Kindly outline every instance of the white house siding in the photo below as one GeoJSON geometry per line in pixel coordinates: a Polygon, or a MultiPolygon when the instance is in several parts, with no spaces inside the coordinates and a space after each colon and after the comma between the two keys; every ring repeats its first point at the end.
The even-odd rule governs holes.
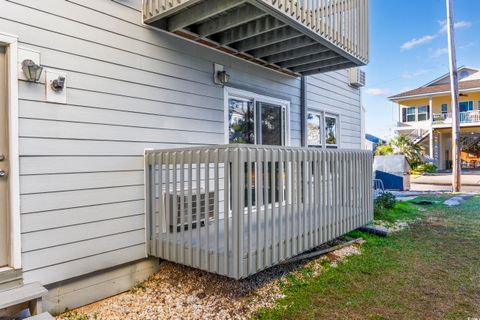
{"type": "MultiPolygon", "coordinates": [[[[145,26],[141,24],[140,0],[95,1],[89,0],[9,0],[0,0],[0,32],[19,36],[19,46],[40,51],[42,65],[47,69],[61,70],[67,74],[67,105],[51,103],[45,100],[45,85],[19,81],[20,147],[22,235],[22,257],[25,282],[34,281],[50,284],[144,258],[145,251],[143,167],[143,152],[145,148],[155,148],[224,143],[224,110],[223,89],[212,82],[213,62],[225,65],[231,77],[231,86],[289,100],[291,104],[291,145],[300,145],[300,80],[268,70],[145,26]]],[[[308,103],[311,108],[341,113],[341,147],[360,148],[360,112],[358,91],[347,86],[345,71],[308,78],[308,103]]]]}
{"type": "Polygon", "coordinates": [[[361,149],[362,140],[361,137],[362,124],[361,113],[361,97],[359,89],[349,86],[349,78],[347,70],[333,72],[311,76],[307,77],[307,105],[309,110],[316,111],[323,111],[339,116],[340,120],[339,128],[340,134],[340,147],[347,149],[361,149]]]}

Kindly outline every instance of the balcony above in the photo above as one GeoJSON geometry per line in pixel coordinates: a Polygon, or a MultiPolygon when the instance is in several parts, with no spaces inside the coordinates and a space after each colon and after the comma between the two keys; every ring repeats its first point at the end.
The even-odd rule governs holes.
{"type": "MultiPolygon", "coordinates": [[[[469,111],[464,111],[459,113],[459,120],[461,126],[470,126],[474,125],[475,126],[480,125],[480,110],[473,110],[469,111]]],[[[443,127],[451,127],[452,123],[452,113],[439,113],[433,115],[433,126],[438,128],[443,127]]]]}
{"type": "Polygon", "coordinates": [[[368,0],[144,0],[143,14],[144,22],[147,24],[214,48],[225,53],[295,76],[314,74],[365,65],[368,61],[369,32],[368,9],[368,0]]]}

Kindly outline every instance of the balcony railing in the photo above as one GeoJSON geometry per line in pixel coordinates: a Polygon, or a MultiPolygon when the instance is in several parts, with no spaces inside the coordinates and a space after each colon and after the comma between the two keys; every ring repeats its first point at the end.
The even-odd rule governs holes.
{"type": "MultiPolygon", "coordinates": [[[[471,111],[461,112],[459,113],[460,117],[460,123],[463,124],[476,123],[480,123],[480,110],[473,110],[471,111]]],[[[441,113],[437,114],[434,114],[434,116],[433,120],[434,124],[448,124],[452,122],[452,113],[441,113]]]]}
{"type": "Polygon", "coordinates": [[[143,14],[145,23],[152,25],[216,48],[224,52],[274,68],[296,74],[309,74],[368,64],[369,50],[369,0],[144,0],[143,14]]]}
{"type": "Polygon", "coordinates": [[[373,219],[372,156],[370,152],[241,145],[219,146],[147,151],[145,156],[148,245],[149,253],[153,256],[238,279],[246,277],[317,246],[367,223],[373,219]]]}

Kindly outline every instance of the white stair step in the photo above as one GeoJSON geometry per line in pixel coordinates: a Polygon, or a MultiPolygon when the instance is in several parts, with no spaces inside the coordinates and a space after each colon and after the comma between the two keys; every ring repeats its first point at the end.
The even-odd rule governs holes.
{"type": "Polygon", "coordinates": [[[51,320],[56,319],[47,312],[45,312],[34,316],[32,316],[25,319],[27,320],[51,320]]]}
{"type": "Polygon", "coordinates": [[[0,292],[0,309],[5,308],[34,300],[39,299],[46,295],[48,293],[47,289],[42,286],[39,282],[27,284],[6,290],[0,292]]]}

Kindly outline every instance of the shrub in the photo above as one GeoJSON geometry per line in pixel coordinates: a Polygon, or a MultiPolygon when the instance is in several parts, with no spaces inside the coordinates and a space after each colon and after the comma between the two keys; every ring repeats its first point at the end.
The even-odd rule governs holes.
{"type": "Polygon", "coordinates": [[[396,205],[397,201],[395,195],[389,192],[383,192],[375,199],[374,204],[374,209],[376,212],[380,211],[384,209],[391,209],[396,205]]]}
{"type": "Polygon", "coordinates": [[[412,166],[411,167],[411,173],[414,174],[434,173],[438,172],[437,171],[437,167],[435,164],[426,162],[424,163],[419,163],[412,166]]]}
{"type": "Polygon", "coordinates": [[[394,153],[394,151],[391,145],[387,144],[379,144],[375,150],[375,155],[379,156],[384,155],[393,155],[394,153]]]}

